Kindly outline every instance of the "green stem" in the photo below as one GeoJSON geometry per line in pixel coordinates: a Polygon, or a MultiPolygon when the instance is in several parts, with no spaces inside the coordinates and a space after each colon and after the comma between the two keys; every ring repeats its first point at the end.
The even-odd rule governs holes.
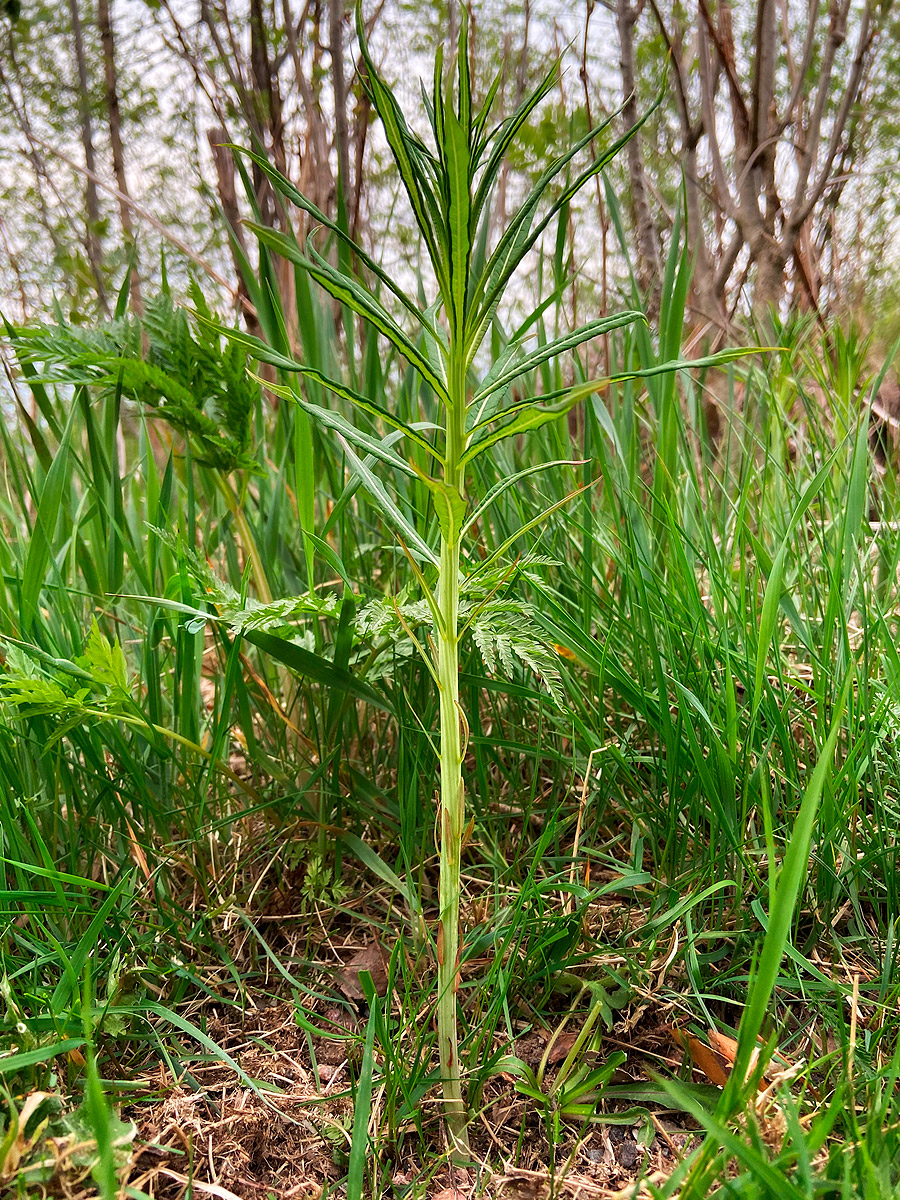
{"type": "MultiPolygon", "coordinates": [[[[440,753],[441,759],[438,978],[438,1044],[446,1121],[451,1138],[454,1162],[468,1161],[467,1110],[463,1095],[458,1052],[457,1010],[460,940],[459,922],[461,853],[465,821],[465,803],[462,773],[462,714],[459,702],[458,618],[460,546],[458,536],[449,542],[443,535],[436,601],[442,619],[437,629],[437,670],[440,692],[440,753]]],[[[451,399],[447,412],[445,482],[462,491],[464,471],[458,465],[465,447],[465,363],[457,358],[452,372],[451,399]]]]}
{"type": "Polygon", "coordinates": [[[438,600],[445,627],[438,630],[438,675],[440,684],[441,764],[438,969],[438,1044],[446,1120],[454,1145],[455,1156],[468,1151],[466,1128],[466,1107],[463,1098],[458,1056],[457,1005],[461,847],[464,825],[461,724],[459,702],[457,619],[459,587],[459,546],[442,540],[438,600]]]}

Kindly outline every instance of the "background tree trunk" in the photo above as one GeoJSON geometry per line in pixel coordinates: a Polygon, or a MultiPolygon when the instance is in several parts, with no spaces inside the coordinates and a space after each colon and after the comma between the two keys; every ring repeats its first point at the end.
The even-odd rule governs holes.
{"type": "MultiPolygon", "coordinates": [[[[122,229],[130,246],[134,247],[135,239],[130,200],[131,195],[127,179],[121,129],[121,118],[114,34],[109,0],[97,0],[98,23],[103,53],[106,103],[112,161],[116,186],[120,194],[119,211],[122,229]]],[[[143,310],[140,275],[136,258],[131,270],[129,283],[133,309],[139,316],[143,310]]]]}
{"type": "MultiPolygon", "coordinates": [[[[642,153],[642,140],[639,132],[628,142],[627,153],[630,188],[630,200],[634,225],[637,262],[637,277],[646,302],[648,316],[652,320],[659,314],[661,282],[661,264],[658,235],[650,207],[642,153]]],[[[626,128],[632,127],[640,119],[636,88],[634,29],[643,9],[643,0],[634,6],[627,0],[618,0],[616,13],[619,33],[620,57],[624,103],[623,116],[626,128]]]]}
{"type": "Polygon", "coordinates": [[[84,243],[90,267],[96,286],[98,301],[105,314],[109,312],[102,266],[103,255],[99,232],[101,218],[98,191],[94,178],[97,174],[93,137],[92,106],[82,24],[77,0],[68,0],[71,20],[72,40],[77,72],[78,101],[81,139],[87,173],[85,177],[85,210],[84,243]]]}

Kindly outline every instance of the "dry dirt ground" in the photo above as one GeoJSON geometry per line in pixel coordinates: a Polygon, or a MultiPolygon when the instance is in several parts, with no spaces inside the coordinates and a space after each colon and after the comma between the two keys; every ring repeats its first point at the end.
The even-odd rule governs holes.
{"type": "MultiPolygon", "coordinates": [[[[193,1089],[172,1082],[160,1067],[156,1099],[125,1112],[138,1124],[138,1136],[130,1168],[129,1185],[163,1200],[182,1200],[191,1184],[195,1196],[255,1198],[319,1197],[346,1176],[353,1103],[347,1094],[359,1042],[314,1041],[315,1069],[292,1003],[281,1003],[253,1014],[243,1025],[216,1017],[207,1022],[207,1031],[259,1086],[262,1096],[245,1087],[230,1069],[216,1064],[192,1068],[193,1089]]],[[[434,1138],[431,1153],[401,1149],[383,1162],[385,1196],[449,1200],[483,1194],[513,1200],[544,1200],[554,1196],[613,1198],[634,1195],[634,1179],[643,1174],[664,1179],[693,1139],[677,1114],[659,1112],[653,1118],[655,1130],[649,1144],[642,1144],[640,1123],[567,1127],[555,1151],[556,1170],[549,1169],[546,1135],[540,1115],[502,1076],[494,1080],[472,1131],[472,1149],[483,1168],[471,1173],[449,1169],[436,1115],[425,1125],[434,1138]]],[[[546,1037],[533,1032],[515,1043],[518,1056],[537,1067],[546,1047],[546,1037]]],[[[371,1129],[379,1123],[381,1097],[375,1087],[371,1129]]],[[[649,1046],[659,1039],[651,1032],[643,1036],[649,1046]]]]}

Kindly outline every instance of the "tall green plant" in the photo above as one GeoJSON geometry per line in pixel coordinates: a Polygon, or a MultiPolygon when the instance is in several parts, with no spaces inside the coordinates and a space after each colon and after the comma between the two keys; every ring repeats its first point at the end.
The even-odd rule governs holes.
{"type": "MultiPolygon", "coordinates": [[[[611,381],[603,379],[547,391],[536,398],[530,387],[519,395],[512,386],[523,376],[616,329],[646,320],[637,309],[602,317],[529,350],[526,341],[542,310],[529,314],[512,337],[491,339],[502,348],[481,372],[488,332],[500,330],[497,312],[517,270],[570,199],[608,164],[634,131],[615,139],[580,170],[574,160],[610,123],[591,130],[548,164],[504,228],[492,237],[491,200],[505,157],[557,78],[557,62],[511,117],[489,125],[501,80],[494,79],[480,108],[473,105],[467,29],[454,68],[445,75],[440,54],[436,60],[432,94],[423,98],[432,142],[413,132],[371,58],[359,9],[356,23],[368,86],[430,263],[435,295],[431,304],[421,304],[261,156],[243,150],[281,194],[337,238],[341,264],[355,256],[359,276],[337,268],[309,242],[303,250],[291,235],[251,221],[262,248],[285,257],[385,340],[419,377],[422,393],[434,400],[439,421],[409,424],[383,397],[366,396],[285,353],[286,338],[273,345],[234,330],[227,332],[260,360],[276,367],[289,386],[274,388],[339,437],[354,473],[397,536],[426,603],[417,615],[398,600],[394,605],[397,621],[419,649],[440,694],[440,737],[438,989],[438,1044],[446,1114],[455,1154],[466,1152],[466,1111],[458,1051],[457,1006],[460,948],[460,866],[467,825],[463,771],[468,725],[458,692],[461,638],[472,629],[483,656],[509,664],[515,653],[552,684],[552,657],[523,609],[496,598],[511,580],[507,551],[547,513],[528,522],[503,544],[483,556],[466,555],[469,532],[500,495],[533,470],[562,467],[559,461],[529,468],[497,483],[477,507],[472,505],[467,473],[478,457],[504,439],[519,437],[556,420],[611,381]],[[375,472],[376,465],[425,485],[437,517],[433,534],[421,532],[375,472]],[[308,398],[332,393],[391,432],[383,438],[308,398]],[[414,458],[407,460],[394,448],[403,438],[414,458]],[[414,624],[427,625],[427,635],[415,634],[414,624]],[[309,386],[305,396],[296,383],[298,376],[309,386]]],[[[686,364],[667,362],[617,378],[666,373],[686,364]]]]}

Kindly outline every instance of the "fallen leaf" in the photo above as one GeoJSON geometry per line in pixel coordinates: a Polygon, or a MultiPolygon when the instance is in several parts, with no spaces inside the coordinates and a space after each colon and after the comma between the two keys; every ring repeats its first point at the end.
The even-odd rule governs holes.
{"type": "Polygon", "coordinates": [[[732,1065],[736,1058],[738,1047],[737,1041],[713,1029],[709,1029],[708,1034],[710,1045],[732,1065]]]}
{"type": "MultiPolygon", "coordinates": [[[[736,1040],[713,1029],[707,1030],[709,1042],[708,1046],[698,1038],[686,1032],[673,1027],[670,1031],[672,1039],[689,1054],[694,1064],[716,1086],[725,1087],[737,1055],[738,1044],[736,1040]]],[[[747,1077],[752,1074],[758,1061],[761,1045],[753,1051],[747,1071],[747,1077]]],[[[759,1083],[760,1092],[768,1086],[768,1081],[764,1076],[759,1083]]]]}
{"type": "Polygon", "coordinates": [[[564,1061],[573,1047],[579,1035],[578,1030],[567,1033],[563,1033],[558,1036],[552,1044],[547,1059],[548,1065],[555,1065],[564,1061]]]}
{"type": "MultiPolygon", "coordinates": [[[[4,1156],[0,1162],[0,1179],[12,1179],[17,1173],[20,1162],[32,1151],[43,1134],[48,1122],[47,1117],[40,1121],[30,1135],[26,1137],[26,1127],[34,1115],[45,1101],[52,1098],[50,1093],[35,1091],[26,1097],[20,1110],[13,1109],[16,1128],[13,1136],[7,1135],[3,1141],[4,1156]]],[[[14,1102],[10,1099],[8,1102],[11,1108],[14,1102]]]]}
{"type": "Polygon", "coordinates": [[[359,980],[361,971],[369,971],[376,993],[380,996],[386,995],[388,986],[387,966],[382,948],[374,942],[357,952],[347,964],[335,973],[335,983],[349,1000],[356,1002],[362,1001],[366,998],[359,980]]]}
{"type": "MultiPolygon", "coordinates": [[[[551,1030],[535,1029],[515,1041],[515,1055],[532,1067],[537,1067],[543,1061],[547,1046],[553,1035],[551,1030]]],[[[578,1036],[577,1031],[560,1034],[553,1043],[546,1061],[547,1065],[555,1065],[564,1061],[578,1036]]]]}
{"type": "Polygon", "coordinates": [[[687,1052],[695,1066],[705,1075],[710,1082],[720,1087],[724,1087],[730,1074],[731,1064],[727,1059],[695,1036],[679,1029],[672,1027],[671,1034],[673,1040],[687,1052]]]}
{"type": "Polygon", "coordinates": [[[506,1200],[547,1200],[551,1194],[551,1185],[549,1176],[543,1173],[529,1171],[510,1167],[502,1178],[497,1181],[498,1193],[506,1200]]]}

